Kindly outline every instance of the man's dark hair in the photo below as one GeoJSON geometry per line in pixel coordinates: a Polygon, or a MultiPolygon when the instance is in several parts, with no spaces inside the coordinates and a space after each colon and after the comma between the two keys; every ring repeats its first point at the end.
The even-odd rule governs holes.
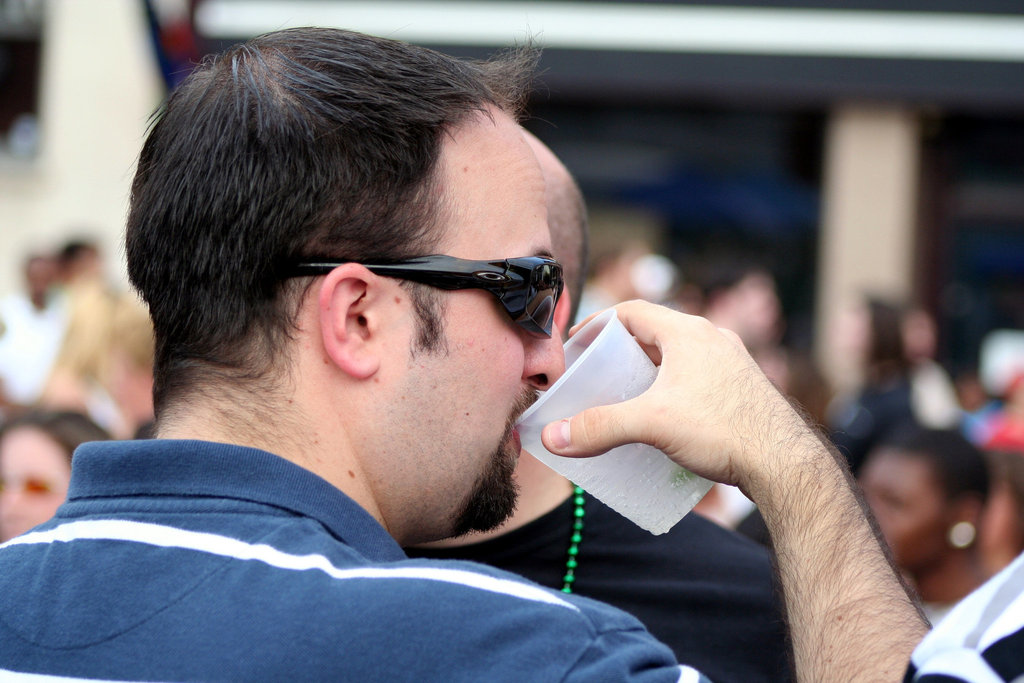
{"type": "MultiPolygon", "coordinates": [[[[236,382],[264,380],[294,328],[298,303],[310,280],[286,281],[288,265],[313,256],[359,260],[398,259],[430,252],[438,242],[444,195],[436,172],[443,135],[491,105],[516,116],[536,64],[536,53],[526,48],[489,62],[465,62],[424,48],[340,30],[304,27],[261,36],[206,61],[175,91],[155,118],[137,165],[125,238],[130,281],[149,305],[156,339],[155,402],[158,414],[167,402],[217,376],[236,382]]],[[[432,296],[418,286],[408,285],[425,325],[421,325],[419,345],[427,347],[440,332],[436,314],[430,315],[432,296]]]]}

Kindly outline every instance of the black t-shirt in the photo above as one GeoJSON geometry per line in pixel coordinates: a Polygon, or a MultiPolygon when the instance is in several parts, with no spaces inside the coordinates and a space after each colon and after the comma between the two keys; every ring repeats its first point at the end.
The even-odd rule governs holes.
{"type": "MultiPolygon", "coordinates": [[[[665,535],[653,536],[592,497],[587,495],[574,592],[616,606],[638,617],[653,635],[671,647],[680,661],[698,669],[717,682],[790,681],[789,647],[766,549],[693,513],[688,515],[665,535]]],[[[540,584],[556,588],[563,586],[574,508],[571,496],[561,506],[531,523],[495,539],[458,548],[442,549],[406,549],[410,556],[474,560],[519,574],[540,584]]]]}

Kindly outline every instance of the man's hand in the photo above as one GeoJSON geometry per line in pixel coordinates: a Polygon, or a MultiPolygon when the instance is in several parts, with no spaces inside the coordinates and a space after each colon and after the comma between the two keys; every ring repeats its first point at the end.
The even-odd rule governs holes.
{"type": "MultiPolygon", "coordinates": [[[[616,306],[617,315],[660,368],[656,381],[646,392],[631,401],[589,409],[567,420],[547,426],[543,435],[545,446],[553,453],[566,456],[587,456],[599,454],[624,443],[643,442],[658,448],[683,467],[712,480],[737,485],[750,494],[766,472],[784,469],[783,463],[771,461],[764,456],[780,451],[780,446],[801,438],[818,442],[807,425],[761,371],[733,332],[715,327],[705,319],[681,313],[645,302],[633,301],[616,306]]],[[[781,455],[793,455],[792,449],[781,449],[781,455]]]]}

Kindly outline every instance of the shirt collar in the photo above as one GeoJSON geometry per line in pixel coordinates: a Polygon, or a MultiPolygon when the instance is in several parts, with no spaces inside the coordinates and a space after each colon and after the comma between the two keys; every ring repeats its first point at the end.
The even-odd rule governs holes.
{"type": "Polygon", "coordinates": [[[372,516],[340,490],[310,471],[274,454],[254,448],[194,440],[139,440],[118,442],[95,442],[83,444],[74,453],[68,502],[80,502],[90,498],[172,495],[229,498],[266,504],[317,520],[335,536],[373,560],[390,561],[405,559],[405,555],[397,543],[372,516]]]}

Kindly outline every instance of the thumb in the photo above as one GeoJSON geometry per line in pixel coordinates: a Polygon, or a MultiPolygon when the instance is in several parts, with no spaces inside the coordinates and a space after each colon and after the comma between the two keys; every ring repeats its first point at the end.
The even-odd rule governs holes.
{"type": "Polygon", "coordinates": [[[590,408],[572,417],[548,424],[542,432],[542,441],[545,448],[553,454],[570,457],[585,457],[599,455],[615,447],[637,441],[635,437],[631,438],[625,422],[629,410],[623,410],[629,402],[619,404],[590,408]]]}

